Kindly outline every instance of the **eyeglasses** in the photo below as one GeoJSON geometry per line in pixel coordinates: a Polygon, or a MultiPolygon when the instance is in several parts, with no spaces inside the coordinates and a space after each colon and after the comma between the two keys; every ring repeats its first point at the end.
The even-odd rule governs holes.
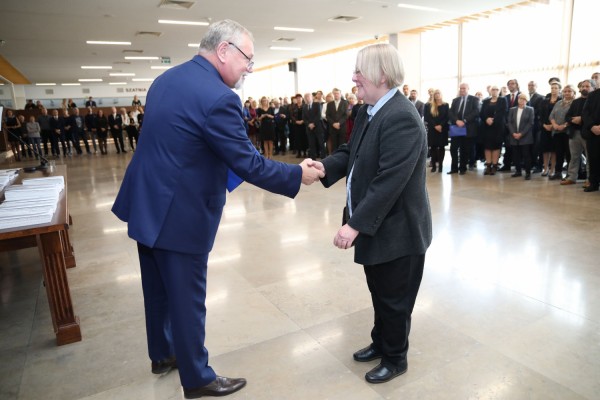
{"type": "Polygon", "coordinates": [[[234,47],[248,60],[247,69],[250,70],[251,70],[254,64],[254,63],[251,58],[246,55],[238,46],[231,42],[228,42],[228,44],[234,47]]]}

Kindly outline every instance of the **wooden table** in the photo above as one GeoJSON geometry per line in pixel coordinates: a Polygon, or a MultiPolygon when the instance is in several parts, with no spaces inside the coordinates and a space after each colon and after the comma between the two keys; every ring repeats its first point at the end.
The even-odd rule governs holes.
{"type": "MultiPolygon", "coordinates": [[[[43,273],[54,330],[56,335],[57,345],[64,345],[82,340],[79,319],[74,312],[67,276],[66,269],[76,267],[73,249],[69,239],[68,228],[72,223],[67,204],[67,167],[63,166],[57,166],[52,170],[38,171],[31,173],[21,172],[13,184],[19,184],[23,179],[63,175],[65,183],[64,190],[60,193],[59,202],[51,222],[47,224],[33,225],[20,228],[0,229],[0,251],[14,251],[26,248],[37,247],[43,264],[43,273]]],[[[0,192],[0,202],[4,200],[4,194],[0,192]]]]}

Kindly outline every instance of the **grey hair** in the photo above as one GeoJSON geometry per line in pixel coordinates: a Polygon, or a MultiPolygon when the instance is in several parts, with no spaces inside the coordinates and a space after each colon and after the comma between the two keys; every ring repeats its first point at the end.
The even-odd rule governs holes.
{"type": "Polygon", "coordinates": [[[199,48],[200,52],[212,52],[216,50],[219,44],[224,41],[229,42],[238,43],[243,35],[247,35],[252,42],[254,39],[252,33],[240,24],[232,20],[226,19],[211,24],[202,39],[199,48]]]}
{"type": "Polygon", "coordinates": [[[398,87],[402,85],[404,78],[404,67],[398,51],[392,44],[380,43],[365,47],[359,51],[357,55],[356,66],[357,72],[359,72],[374,85],[379,86],[382,77],[385,77],[385,82],[388,88],[398,87]]]}

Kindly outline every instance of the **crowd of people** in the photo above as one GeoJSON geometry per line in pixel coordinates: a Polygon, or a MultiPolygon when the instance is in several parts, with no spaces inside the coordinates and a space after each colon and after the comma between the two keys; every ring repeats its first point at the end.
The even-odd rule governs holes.
{"type": "Polygon", "coordinates": [[[533,81],[528,82],[528,92],[521,92],[518,80],[512,79],[507,82],[508,94],[502,96],[499,87],[491,85],[487,88],[489,96],[485,98],[479,93],[475,96],[469,95],[469,84],[460,83],[458,96],[448,105],[443,99],[440,90],[429,89],[430,97],[424,108],[424,121],[427,126],[431,157],[431,172],[441,172],[446,145],[450,142],[451,168],[447,173],[465,175],[468,170],[475,171],[478,161],[485,163],[484,175],[494,175],[498,172],[513,172],[511,176],[530,180],[532,172],[559,181],[561,185],[573,185],[579,180],[584,181],[583,186],[585,192],[598,191],[600,172],[600,104],[598,100],[600,92],[595,90],[600,86],[600,73],[594,73],[591,78],[580,82],[576,87],[570,84],[562,85],[558,77],[549,78],[550,93],[545,96],[537,92],[537,84],[533,81]],[[503,149],[502,167],[498,162],[503,149]]]}
{"type": "Polygon", "coordinates": [[[24,114],[17,115],[11,110],[6,111],[3,126],[7,133],[7,138],[16,161],[31,158],[38,159],[40,154],[45,157],[52,156],[57,158],[61,156],[61,148],[63,157],[77,156],[83,154],[82,143],[87,154],[108,154],[107,139],[112,136],[117,154],[129,151],[125,148],[124,133],[127,137],[130,151],[134,151],[142,128],[144,113],[140,100],[135,97],[129,112],[124,106],[119,109],[112,107],[111,112],[105,114],[104,110],[97,108],[96,103],[91,96],[86,102],[85,115],[82,114],[76,104],[70,99],[63,101],[63,106],[50,112],[44,106],[38,107],[29,99],[25,109],[30,112],[39,108],[39,115],[29,115],[27,122],[24,114]]]}
{"type": "MultiPolygon", "coordinates": [[[[418,110],[427,129],[431,172],[442,173],[446,149],[449,143],[451,159],[449,174],[463,174],[476,170],[478,161],[485,164],[484,175],[494,175],[498,172],[512,172],[513,178],[522,176],[529,181],[534,172],[565,185],[572,185],[582,179],[585,191],[598,191],[600,174],[593,166],[600,163],[597,132],[599,110],[595,101],[588,102],[586,123],[584,112],[587,97],[600,85],[600,73],[594,73],[590,79],[582,81],[575,87],[569,84],[562,86],[559,78],[549,78],[550,92],[546,95],[538,94],[536,81],[529,81],[527,91],[522,92],[517,79],[511,79],[502,87],[491,85],[487,87],[488,96],[484,98],[481,92],[470,96],[468,83],[461,83],[457,97],[447,104],[440,90],[429,89],[427,102],[418,100],[418,92],[407,85],[402,86],[402,92],[418,110]]],[[[243,112],[247,133],[259,152],[268,158],[291,151],[298,158],[322,159],[349,140],[361,101],[356,95],[357,88],[353,87],[351,92],[343,94],[337,87],[326,95],[321,91],[271,99],[264,96],[257,101],[250,97],[244,102],[243,112]]],[[[112,113],[106,116],[101,109],[96,112],[96,103],[90,95],[86,103],[86,115],[82,116],[72,99],[63,99],[63,106],[49,114],[44,107],[29,100],[25,109],[40,108],[41,114],[35,119],[7,111],[3,126],[9,131],[8,139],[16,159],[38,156],[31,149],[46,156],[64,156],[83,154],[82,143],[87,153],[108,154],[107,139],[112,136],[117,154],[127,152],[123,137],[127,135],[130,150],[134,150],[141,130],[144,112],[139,99],[133,98],[131,110],[112,108],[112,113]]]]}
{"type": "MultiPolygon", "coordinates": [[[[463,175],[476,170],[478,162],[484,163],[483,175],[494,175],[499,172],[512,172],[512,177],[522,177],[529,181],[535,172],[551,180],[557,180],[562,185],[572,185],[582,179],[585,192],[598,190],[600,160],[599,137],[595,132],[600,130],[600,111],[596,100],[585,102],[593,91],[600,86],[600,73],[594,73],[590,79],[582,81],[575,87],[569,84],[563,86],[557,76],[549,79],[550,92],[545,96],[537,92],[537,82],[529,81],[527,91],[522,92],[517,79],[510,79],[504,87],[487,86],[488,97],[484,97],[480,91],[470,96],[468,83],[460,83],[458,94],[450,103],[444,101],[441,90],[429,89],[427,102],[418,100],[418,92],[407,85],[402,86],[402,92],[415,107],[421,116],[427,130],[431,172],[442,173],[446,150],[449,143],[451,159],[449,174],[463,175]]],[[[257,148],[268,158],[291,151],[298,157],[324,158],[340,145],[349,141],[357,113],[362,101],[357,99],[355,86],[351,92],[344,95],[336,88],[326,95],[321,91],[295,95],[291,100],[287,97],[269,99],[262,96],[259,107],[256,100],[249,98],[245,101],[243,111],[248,135],[257,148]]]]}

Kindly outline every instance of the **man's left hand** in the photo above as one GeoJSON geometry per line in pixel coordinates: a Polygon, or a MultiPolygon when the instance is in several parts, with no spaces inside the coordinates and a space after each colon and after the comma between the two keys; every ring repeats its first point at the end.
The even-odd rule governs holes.
{"type": "Polygon", "coordinates": [[[351,227],[347,223],[340,228],[340,229],[334,238],[333,245],[341,249],[347,249],[351,247],[359,232],[351,227]]]}

